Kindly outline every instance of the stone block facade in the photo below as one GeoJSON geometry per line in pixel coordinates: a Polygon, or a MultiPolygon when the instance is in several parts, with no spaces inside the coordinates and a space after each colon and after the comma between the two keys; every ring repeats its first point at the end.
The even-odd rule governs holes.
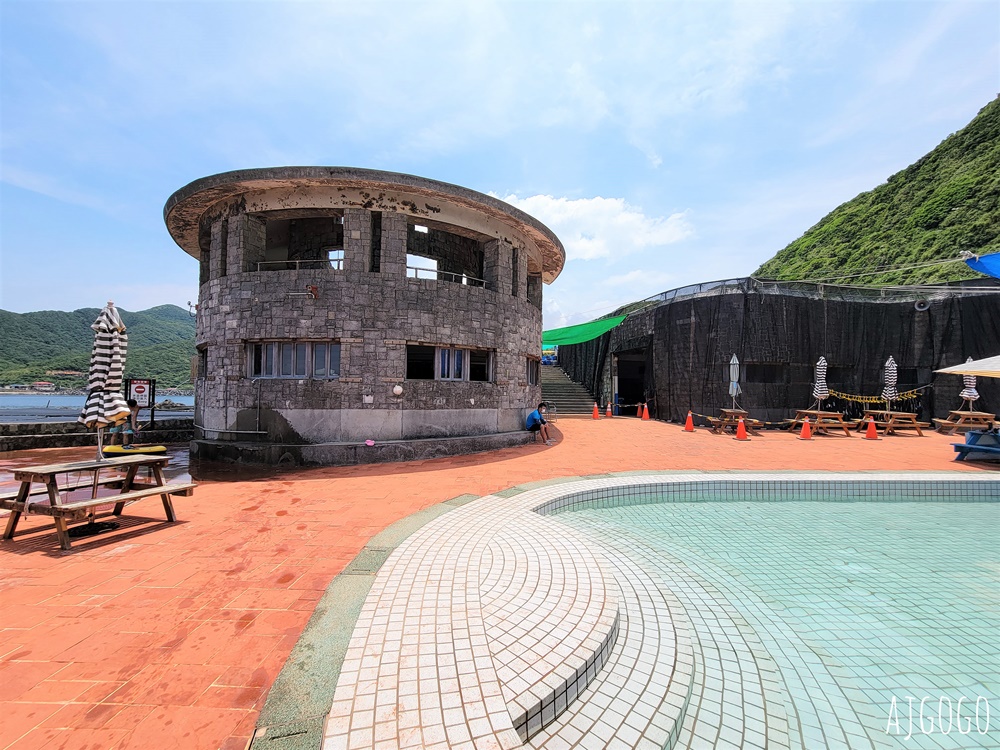
{"type": "Polygon", "coordinates": [[[181,247],[202,260],[197,340],[201,364],[196,385],[196,422],[205,440],[293,445],[480,436],[521,430],[527,412],[541,399],[540,384],[529,382],[528,361],[540,355],[542,280],[557,276],[565,256],[557,238],[538,222],[495,199],[465,189],[405,175],[324,168],[289,168],[231,173],[197,181],[172,196],[164,213],[169,229],[181,247]],[[312,369],[339,345],[339,376],[316,376],[312,369]],[[407,272],[407,254],[436,260],[437,272],[407,272]],[[425,369],[416,377],[420,356],[425,369]]]}

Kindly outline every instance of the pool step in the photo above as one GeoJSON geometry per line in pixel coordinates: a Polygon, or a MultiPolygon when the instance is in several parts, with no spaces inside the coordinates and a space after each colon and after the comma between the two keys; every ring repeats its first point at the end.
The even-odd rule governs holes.
{"type": "Polygon", "coordinates": [[[597,746],[624,748],[674,748],[689,712],[695,681],[694,634],[682,606],[669,590],[659,587],[647,573],[621,552],[605,547],[604,555],[620,587],[620,629],[617,643],[604,669],[597,678],[565,712],[527,743],[537,750],[565,750],[569,748],[597,746]]]}
{"type": "Polygon", "coordinates": [[[324,734],[324,750],[345,750],[358,742],[389,740],[401,747],[490,747],[512,750],[552,721],[596,678],[615,647],[619,624],[618,590],[599,553],[587,537],[550,518],[535,514],[524,498],[489,496],[445,514],[406,539],[383,564],[366,599],[344,659],[324,734]]]}

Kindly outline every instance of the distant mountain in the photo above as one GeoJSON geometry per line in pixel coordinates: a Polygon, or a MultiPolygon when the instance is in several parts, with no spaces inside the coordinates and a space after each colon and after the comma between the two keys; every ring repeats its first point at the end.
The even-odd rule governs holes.
{"type": "MultiPolygon", "coordinates": [[[[90,327],[101,311],[97,308],[85,308],[70,312],[46,311],[19,314],[0,310],[0,384],[23,383],[44,380],[56,383],[62,387],[84,387],[94,333],[90,327]]],[[[195,353],[195,319],[186,311],[174,305],[163,305],[139,312],[119,311],[127,329],[129,345],[126,361],[125,377],[154,377],[159,387],[182,387],[190,384],[190,359],[195,353]]]]}
{"type": "MultiPolygon", "coordinates": [[[[1000,96],[984,107],[968,126],[944,139],[934,150],[881,185],[841,205],[754,272],[757,278],[788,280],[816,280],[955,258],[964,250],[981,255],[1000,251],[1000,96]]],[[[982,277],[960,262],[862,276],[842,282],[869,285],[920,284],[982,277]]]]}

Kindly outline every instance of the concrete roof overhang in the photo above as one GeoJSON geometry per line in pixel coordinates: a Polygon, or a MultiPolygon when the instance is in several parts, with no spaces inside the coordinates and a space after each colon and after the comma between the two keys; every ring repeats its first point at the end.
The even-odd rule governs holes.
{"type": "Polygon", "coordinates": [[[350,200],[342,205],[379,210],[391,210],[421,218],[430,213],[407,201],[391,198],[391,205],[379,203],[384,194],[418,196],[423,200],[449,204],[457,209],[476,213],[527,238],[537,248],[543,281],[550,284],[557,278],[565,263],[565,250],[557,236],[534,217],[498,199],[460,186],[406,174],[346,167],[276,167],[233,171],[197,179],[169,196],[164,208],[164,219],[171,236],[180,247],[195,258],[200,256],[199,231],[203,216],[242,197],[283,189],[297,190],[342,188],[347,191],[362,191],[376,195],[363,201],[350,200]]]}

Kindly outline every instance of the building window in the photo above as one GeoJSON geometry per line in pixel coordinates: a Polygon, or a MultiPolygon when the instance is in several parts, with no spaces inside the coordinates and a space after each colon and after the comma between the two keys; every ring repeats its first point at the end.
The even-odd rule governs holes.
{"type": "Polygon", "coordinates": [[[272,341],[248,344],[250,378],[337,379],[340,375],[340,344],[332,341],[315,342],[287,341],[272,341]]]}
{"type": "Polygon", "coordinates": [[[492,380],[491,365],[491,352],[484,350],[471,350],[469,353],[469,380],[477,382],[489,382],[492,380]]]}
{"type": "Polygon", "coordinates": [[[197,373],[196,371],[197,378],[204,378],[207,376],[208,364],[208,347],[202,347],[197,350],[197,373]]]}
{"type": "Polygon", "coordinates": [[[434,359],[435,355],[435,346],[407,345],[406,350],[406,379],[422,379],[433,380],[435,369],[434,359]]]}
{"type": "Polygon", "coordinates": [[[370,217],[371,239],[371,247],[370,272],[380,273],[382,234],[382,212],[378,211],[372,211],[370,217]]]}
{"type": "Polygon", "coordinates": [[[343,270],[344,264],[344,256],[345,252],[343,247],[329,247],[324,249],[330,264],[330,267],[334,270],[343,270]]]}
{"type": "Polygon", "coordinates": [[[465,369],[465,365],[467,361],[466,351],[462,349],[452,348],[439,348],[438,353],[439,368],[438,375],[438,379],[445,380],[463,380],[467,379],[467,374],[465,369]]]}
{"type": "Polygon", "coordinates": [[[511,290],[512,296],[517,297],[518,295],[518,276],[519,254],[517,248],[513,248],[512,251],[511,282],[511,290]]]}
{"type": "Polygon", "coordinates": [[[415,379],[487,382],[491,382],[493,373],[493,354],[491,350],[470,349],[454,347],[439,347],[416,345],[407,345],[406,379],[415,379]]]}
{"type": "Polygon", "coordinates": [[[526,365],[526,378],[529,386],[535,386],[539,385],[540,379],[540,360],[528,357],[526,365]]]}

